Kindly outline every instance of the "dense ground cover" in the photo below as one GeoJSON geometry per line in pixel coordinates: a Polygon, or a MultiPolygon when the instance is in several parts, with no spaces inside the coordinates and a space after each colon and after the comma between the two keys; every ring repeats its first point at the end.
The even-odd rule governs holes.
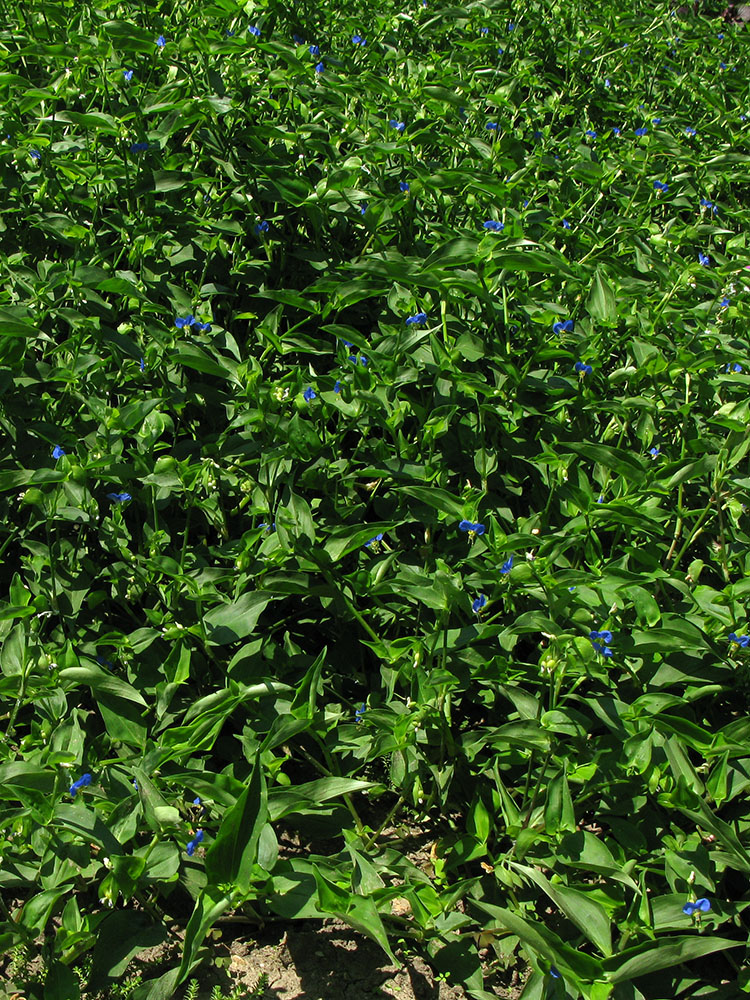
{"type": "Polygon", "coordinates": [[[2,2],[0,397],[2,763],[0,767],[0,937],[4,951],[42,960],[23,987],[30,998],[63,1000],[114,988],[139,952],[185,929],[180,964],[131,993],[142,1000],[182,995],[193,968],[212,955],[210,929],[226,914],[254,922],[335,916],[373,938],[392,959],[414,948],[473,998],[494,997],[493,970],[525,969],[525,997],[734,997],[750,990],[746,957],[750,861],[748,670],[748,294],[748,37],[740,28],[690,13],[681,21],[665,4],[440,2],[322,3],[2,2]],[[400,824],[427,837],[430,863],[418,864],[392,832],[400,824]]]}

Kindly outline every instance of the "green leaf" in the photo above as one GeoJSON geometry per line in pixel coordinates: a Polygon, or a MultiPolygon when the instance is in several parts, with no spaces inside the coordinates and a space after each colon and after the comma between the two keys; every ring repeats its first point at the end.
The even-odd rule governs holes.
{"type": "Polygon", "coordinates": [[[318,895],[318,904],[321,910],[334,915],[378,943],[393,964],[400,968],[400,964],[391,950],[382,920],[372,899],[353,895],[330,880],[322,873],[317,865],[313,864],[312,868],[315,878],[318,895]]]}
{"type": "MultiPolygon", "coordinates": [[[[110,695],[146,707],[147,704],[143,697],[134,687],[107,671],[97,666],[89,665],[63,667],[59,672],[60,681],[69,682],[74,687],[79,684],[83,684],[89,687],[94,694],[110,695]]],[[[73,690],[69,686],[67,690],[73,690]]]]}
{"type": "Polygon", "coordinates": [[[327,647],[324,647],[299,681],[295,695],[289,710],[289,714],[296,719],[311,721],[314,717],[316,709],[318,696],[322,693],[321,678],[323,668],[326,662],[327,647]]]}
{"type": "Polygon", "coordinates": [[[148,981],[136,987],[131,996],[133,1000],[171,1000],[180,981],[180,967],[169,970],[156,979],[148,981]]]}
{"type": "Polygon", "coordinates": [[[332,531],[325,543],[324,547],[332,562],[337,562],[351,552],[363,547],[366,542],[380,533],[384,534],[395,526],[389,523],[375,522],[363,527],[359,526],[355,527],[345,526],[332,531]]]}
{"type": "Polygon", "coordinates": [[[522,917],[509,909],[472,899],[469,904],[492,917],[491,926],[505,927],[514,934],[536,955],[555,965],[567,980],[580,988],[582,979],[592,980],[600,978],[601,959],[596,959],[562,941],[560,937],[540,922],[522,917]]]}
{"type": "Polygon", "coordinates": [[[178,985],[186,979],[193,967],[198,951],[210,929],[218,917],[231,907],[231,897],[214,885],[208,885],[200,894],[196,902],[185,932],[182,959],[174,981],[174,986],[178,985]]]}
{"type": "Polygon", "coordinates": [[[246,895],[250,889],[252,869],[256,861],[260,834],[268,821],[267,790],[260,757],[257,756],[247,785],[234,806],[224,814],[216,839],[206,853],[205,862],[206,873],[212,885],[231,885],[246,895]]]}
{"type": "Polygon", "coordinates": [[[134,956],[145,949],[155,947],[163,943],[167,937],[167,930],[163,925],[154,923],[148,915],[137,911],[123,911],[107,914],[97,928],[96,943],[93,953],[91,970],[87,985],[89,990],[96,991],[110,987],[120,980],[134,956]]]}
{"type": "Polygon", "coordinates": [[[512,863],[513,868],[538,885],[558,907],[605,956],[610,956],[612,952],[611,927],[610,918],[602,905],[584,892],[559,884],[553,884],[540,872],[528,866],[512,863]]]}
{"type": "Polygon", "coordinates": [[[616,324],[618,318],[616,301],[613,289],[601,269],[597,269],[592,284],[591,290],[586,305],[587,311],[592,318],[608,326],[616,324]]]}
{"type": "Polygon", "coordinates": [[[154,55],[157,51],[156,38],[154,34],[136,26],[131,21],[117,20],[105,21],[101,26],[106,35],[112,40],[114,46],[118,51],[143,53],[154,55]]]}
{"type": "Polygon", "coordinates": [[[209,642],[218,645],[224,645],[238,641],[253,633],[263,610],[275,597],[271,594],[256,591],[245,594],[235,602],[215,608],[204,616],[203,622],[209,642]]]}
{"type": "Polygon", "coordinates": [[[610,446],[592,443],[581,444],[569,442],[557,442],[557,447],[561,453],[571,452],[612,471],[637,484],[642,482],[645,476],[645,467],[639,458],[630,452],[610,446]]]}
{"type": "Polygon", "coordinates": [[[612,983],[627,982],[639,976],[648,974],[730,948],[740,946],[743,942],[704,936],[687,935],[679,937],[672,937],[654,942],[646,942],[640,946],[626,950],[615,957],[606,960],[603,967],[606,978],[612,983]]]}
{"type": "Polygon", "coordinates": [[[567,763],[563,763],[561,771],[549,782],[544,813],[545,827],[546,832],[553,835],[561,831],[572,831],[576,830],[575,813],[567,779],[567,763]]]}
{"type": "Polygon", "coordinates": [[[170,809],[169,804],[164,798],[143,768],[137,766],[132,769],[138,788],[138,793],[143,809],[147,825],[155,832],[160,833],[165,825],[163,821],[166,820],[166,825],[172,826],[174,817],[170,813],[164,811],[170,809]]]}
{"type": "Polygon", "coordinates": [[[439,488],[416,486],[403,486],[397,488],[397,492],[410,496],[433,508],[449,515],[459,521],[464,519],[463,504],[454,496],[439,488]]]}
{"type": "Polygon", "coordinates": [[[596,872],[626,885],[634,891],[638,892],[638,884],[626,873],[622,869],[622,865],[618,863],[605,843],[598,837],[588,831],[577,831],[573,833],[568,833],[560,840],[556,849],[556,856],[565,865],[585,871],[596,872]]]}
{"type": "Polygon", "coordinates": [[[71,968],[59,961],[53,960],[49,967],[45,978],[43,1000],[80,1000],[80,986],[79,981],[71,968]]]}
{"type": "Polygon", "coordinates": [[[66,479],[66,474],[53,469],[19,469],[0,472],[0,492],[17,489],[22,487],[47,483],[58,483],[66,479]]]}

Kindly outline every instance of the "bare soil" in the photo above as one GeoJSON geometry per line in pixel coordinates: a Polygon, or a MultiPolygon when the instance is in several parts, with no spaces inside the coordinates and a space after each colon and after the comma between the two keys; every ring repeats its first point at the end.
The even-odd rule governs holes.
{"type": "MultiPolygon", "coordinates": [[[[250,993],[264,973],[269,977],[265,992],[256,995],[264,1000],[379,1000],[390,997],[400,1000],[465,1000],[467,995],[461,987],[437,980],[432,970],[418,955],[396,952],[403,965],[400,969],[392,964],[376,944],[338,920],[302,921],[293,925],[281,923],[267,926],[248,938],[244,933],[230,937],[226,930],[210,945],[220,965],[204,964],[195,975],[200,987],[197,1000],[209,1000],[213,986],[219,986],[226,997],[239,986],[250,993]]],[[[515,1000],[523,989],[517,973],[509,972],[502,976],[503,981],[486,982],[485,987],[499,997],[515,1000]]],[[[151,961],[141,964],[138,957],[130,968],[141,966],[145,978],[155,975],[151,961]]]]}

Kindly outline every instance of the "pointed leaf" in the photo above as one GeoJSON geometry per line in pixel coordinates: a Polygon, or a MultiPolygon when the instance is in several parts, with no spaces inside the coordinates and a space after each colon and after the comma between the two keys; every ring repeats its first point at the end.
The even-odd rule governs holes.
{"type": "Polygon", "coordinates": [[[214,885],[232,885],[246,895],[250,886],[252,868],[257,858],[258,841],[268,818],[266,784],[260,759],[257,755],[248,784],[233,807],[224,814],[216,839],[206,853],[205,862],[206,875],[214,885]]]}

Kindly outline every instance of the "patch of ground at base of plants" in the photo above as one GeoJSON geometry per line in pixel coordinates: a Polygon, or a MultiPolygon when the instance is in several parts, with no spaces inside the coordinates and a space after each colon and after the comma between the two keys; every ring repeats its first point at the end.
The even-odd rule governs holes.
{"type": "MultiPolygon", "coordinates": [[[[264,974],[269,978],[265,992],[257,995],[267,1000],[364,1000],[392,997],[401,1000],[464,1000],[467,995],[461,987],[438,979],[426,962],[418,955],[395,952],[402,963],[401,969],[391,963],[376,944],[337,919],[322,921],[303,921],[296,925],[268,925],[250,939],[241,935],[231,937],[225,930],[225,940],[211,943],[222,968],[205,965],[194,974],[200,986],[197,1000],[208,1000],[214,986],[218,985],[227,996],[239,986],[251,991],[264,974]]],[[[515,1000],[524,988],[517,972],[509,971],[502,976],[503,982],[485,982],[485,988],[508,1000],[515,1000]]]]}

